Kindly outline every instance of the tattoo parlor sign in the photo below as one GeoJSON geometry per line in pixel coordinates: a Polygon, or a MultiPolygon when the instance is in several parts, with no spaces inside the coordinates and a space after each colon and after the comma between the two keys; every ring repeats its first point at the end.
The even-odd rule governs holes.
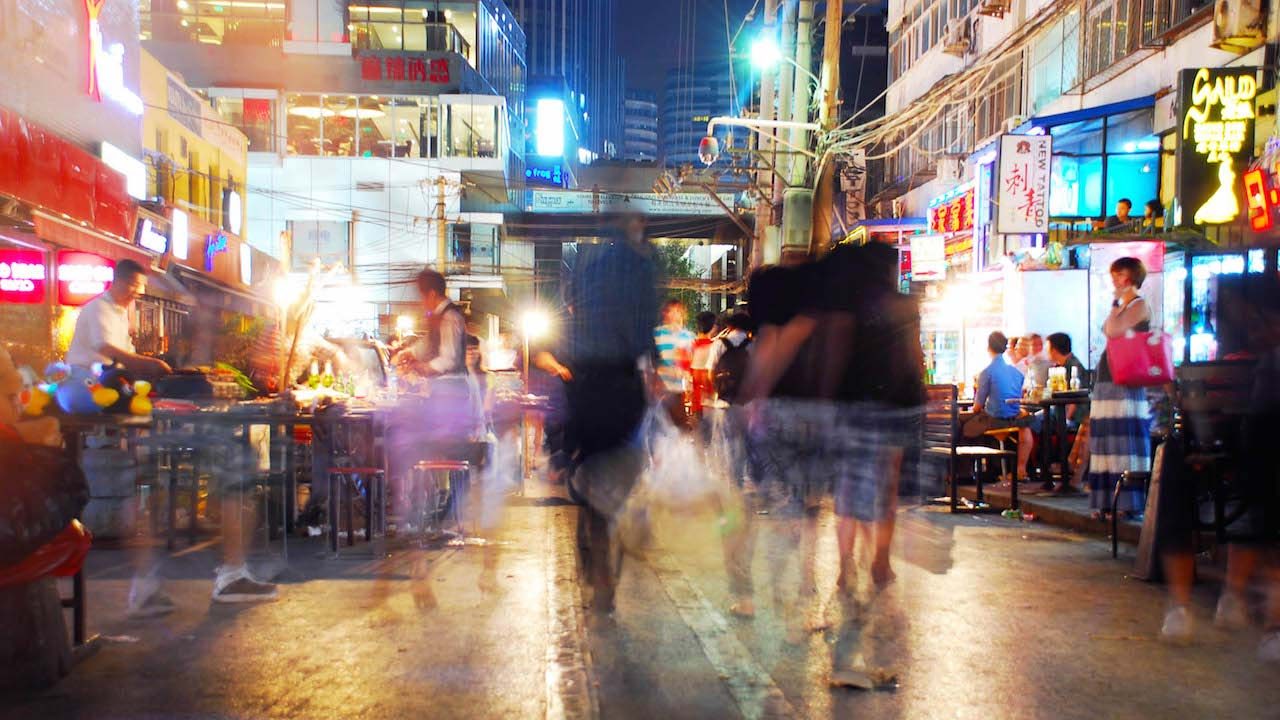
{"type": "Polygon", "coordinates": [[[996,184],[997,202],[996,232],[1008,234],[1026,234],[1047,233],[1049,228],[1049,192],[1051,177],[1052,149],[1052,137],[1047,135],[1006,135],[1001,136],[996,184]]]}

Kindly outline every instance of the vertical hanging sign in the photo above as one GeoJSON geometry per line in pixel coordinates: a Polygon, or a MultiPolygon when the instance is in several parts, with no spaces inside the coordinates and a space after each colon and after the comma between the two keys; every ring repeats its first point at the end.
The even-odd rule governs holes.
{"type": "Polygon", "coordinates": [[[1001,135],[996,183],[997,203],[995,231],[1006,234],[1026,234],[1047,233],[1049,229],[1049,194],[1052,158],[1052,137],[1047,135],[1007,135],[1001,135]]]}
{"type": "Polygon", "coordinates": [[[1238,181],[1253,154],[1255,110],[1254,105],[1258,90],[1258,67],[1231,67],[1182,70],[1179,87],[1179,114],[1181,126],[1176,149],[1176,185],[1181,225],[1218,225],[1233,222],[1242,212],[1238,181]]]}

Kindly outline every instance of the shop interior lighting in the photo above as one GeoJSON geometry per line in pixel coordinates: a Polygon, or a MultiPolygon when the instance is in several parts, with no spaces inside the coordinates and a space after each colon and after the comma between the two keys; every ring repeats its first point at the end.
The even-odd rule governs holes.
{"type": "Polygon", "coordinates": [[[528,340],[535,340],[545,336],[549,330],[550,326],[550,319],[545,311],[533,309],[525,312],[521,318],[521,327],[524,337],[528,340]]]}
{"type": "Polygon", "coordinates": [[[302,98],[288,110],[288,114],[309,119],[318,119],[335,115],[334,111],[324,106],[321,100],[313,97],[302,98]]]}
{"type": "Polygon", "coordinates": [[[343,117],[361,119],[372,119],[385,117],[386,114],[381,105],[372,98],[361,98],[357,101],[353,101],[346,107],[337,113],[343,117]]]}

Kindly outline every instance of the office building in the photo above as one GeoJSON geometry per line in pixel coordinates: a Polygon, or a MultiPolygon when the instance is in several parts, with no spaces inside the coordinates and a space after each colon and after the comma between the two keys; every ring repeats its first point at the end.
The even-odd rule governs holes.
{"type": "Polygon", "coordinates": [[[656,161],[658,157],[658,109],[655,95],[650,92],[634,90],[628,92],[624,106],[624,142],[622,156],[624,160],[639,162],[649,162],[656,161]]]}

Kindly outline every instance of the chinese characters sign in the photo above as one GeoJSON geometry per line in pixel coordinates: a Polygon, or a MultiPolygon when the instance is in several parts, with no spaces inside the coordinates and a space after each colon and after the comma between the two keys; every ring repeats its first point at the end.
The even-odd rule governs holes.
{"type": "Polygon", "coordinates": [[[975,188],[973,183],[966,183],[931,201],[929,205],[928,216],[930,232],[939,234],[971,231],[974,227],[975,209],[975,188]]]}
{"type": "Polygon", "coordinates": [[[1237,174],[1253,152],[1253,140],[1258,67],[1231,67],[1182,70],[1179,88],[1179,114],[1181,126],[1176,153],[1177,167],[1177,195],[1182,212],[1181,223],[1200,225],[1223,224],[1235,220],[1241,212],[1237,186],[1237,174]]]}
{"type": "Polygon", "coordinates": [[[448,57],[431,58],[398,56],[365,56],[360,59],[361,67],[361,76],[362,80],[405,82],[441,85],[447,85],[452,81],[448,57]]]}
{"type": "Polygon", "coordinates": [[[946,271],[945,240],[941,235],[917,235],[911,237],[910,242],[911,272],[913,281],[920,282],[941,280],[945,279],[946,271]]]}
{"type": "Polygon", "coordinates": [[[1243,181],[1245,196],[1248,206],[1250,227],[1256,232],[1263,232],[1271,229],[1274,224],[1273,214],[1280,200],[1280,192],[1273,188],[1268,180],[1268,172],[1262,169],[1256,168],[1245,173],[1243,181]]]}
{"type": "Polygon", "coordinates": [[[45,298],[46,266],[44,253],[37,250],[0,250],[0,302],[31,304],[44,302],[45,298]]]}
{"type": "Polygon", "coordinates": [[[1052,137],[1047,135],[1001,135],[996,188],[997,200],[996,231],[1001,233],[1020,234],[1047,233],[1049,228],[1049,192],[1051,177],[1052,137]]]}

